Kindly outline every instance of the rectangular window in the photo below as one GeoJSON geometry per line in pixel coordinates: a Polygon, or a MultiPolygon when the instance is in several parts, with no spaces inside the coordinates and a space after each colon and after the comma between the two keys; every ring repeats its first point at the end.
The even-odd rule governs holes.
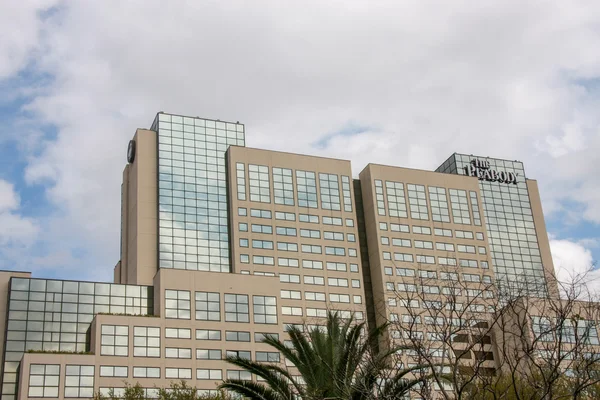
{"type": "Polygon", "coordinates": [[[191,329],[187,328],[165,328],[165,338],[184,339],[191,339],[191,329]]]}
{"type": "Polygon", "coordinates": [[[280,353],[278,352],[274,352],[256,351],[255,353],[255,357],[257,362],[262,362],[279,363],[280,361],[280,353]]]}
{"type": "Polygon", "coordinates": [[[413,284],[399,283],[397,285],[397,290],[401,292],[416,292],[416,285],[413,284]]]}
{"type": "Polygon", "coordinates": [[[428,188],[429,192],[430,202],[432,214],[432,220],[438,222],[445,222],[449,223],[450,220],[447,197],[445,188],[429,186],[428,188]]]}
{"type": "Polygon", "coordinates": [[[296,230],[295,228],[283,227],[276,227],[276,233],[277,235],[288,236],[296,236],[296,230]]]}
{"type": "Polygon", "coordinates": [[[281,290],[280,292],[280,296],[283,300],[284,299],[301,300],[301,293],[300,291],[288,290],[281,290]]]}
{"type": "Polygon", "coordinates": [[[442,251],[454,252],[455,250],[455,249],[454,245],[450,243],[436,242],[436,249],[442,251]]]}
{"type": "Polygon", "coordinates": [[[317,202],[317,198],[316,177],[314,172],[296,170],[296,185],[298,200],[298,206],[301,207],[314,208],[318,208],[317,202]]]}
{"type": "Polygon", "coordinates": [[[226,353],[226,357],[230,357],[239,358],[237,357],[247,360],[251,360],[251,353],[250,351],[238,350],[227,350],[226,353]]]}
{"type": "Polygon", "coordinates": [[[327,210],[331,210],[340,211],[341,209],[340,190],[339,186],[338,175],[335,174],[319,173],[319,186],[321,197],[321,208],[327,210]]]}
{"type": "Polygon", "coordinates": [[[279,334],[277,333],[266,333],[256,332],[254,335],[254,341],[257,343],[261,343],[267,337],[271,337],[275,339],[275,340],[279,340],[279,334]]]}
{"type": "Polygon", "coordinates": [[[118,356],[128,356],[128,326],[114,325],[102,325],[101,330],[101,355],[118,356]]]}
{"type": "Polygon", "coordinates": [[[244,331],[226,331],[226,341],[246,342],[250,342],[250,332],[244,331]]]}
{"type": "Polygon", "coordinates": [[[268,225],[256,224],[252,224],[251,226],[251,230],[253,233],[272,234],[273,230],[272,231],[272,226],[268,225]]]}
{"type": "Polygon", "coordinates": [[[282,251],[289,251],[296,252],[298,251],[298,247],[297,243],[281,242],[277,242],[277,250],[282,251]]]}
{"type": "Polygon", "coordinates": [[[237,196],[238,200],[246,200],[246,192],[245,171],[245,167],[243,163],[236,163],[236,167],[237,189],[237,196]]]}
{"type": "Polygon", "coordinates": [[[136,327],[134,329],[134,357],[160,357],[160,327],[136,327]]]}
{"type": "Polygon", "coordinates": [[[413,262],[414,260],[414,258],[412,254],[400,253],[394,253],[394,260],[396,261],[413,262]]]}
{"type": "Polygon", "coordinates": [[[344,278],[328,278],[328,284],[329,286],[344,287],[348,287],[348,280],[344,278]]]}
{"type": "Polygon", "coordinates": [[[274,264],[274,258],[269,256],[253,256],[253,264],[262,265],[269,265],[273,266],[274,264]]]}
{"type": "Polygon", "coordinates": [[[469,253],[474,254],[476,253],[475,248],[475,246],[468,245],[464,245],[458,244],[457,247],[458,252],[469,253]]]}
{"type": "Polygon", "coordinates": [[[220,341],[221,339],[221,332],[220,330],[198,329],[196,331],[196,339],[199,340],[213,340],[220,341]]]}
{"type": "Polygon", "coordinates": [[[297,316],[301,316],[303,315],[302,308],[300,307],[294,307],[284,306],[282,307],[281,307],[283,316],[284,315],[297,316]]]}
{"type": "Polygon", "coordinates": [[[400,224],[390,223],[390,231],[395,232],[409,233],[410,232],[409,225],[404,224],[400,224]]]}
{"type": "Polygon", "coordinates": [[[170,319],[191,319],[191,308],[190,291],[180,290],[165,290],[165,318],[170,319]]]}
{"type": "Polygon", "coordinates": [[[321,246],[317,245],[312,245],[302,244],[301,247],[303,253],[309,253],[318,254],[322,254],[322,250],[321,246]]]}
{"type": "Polygon", "coordinates": [[[337,303],[350,303],[350,296],[346,294],[337,294],[331,293],[330,292],[329,297],[330,302],[337,303]]]}
{"type": "Polygon", "coordinates": [[[277,324],[277,318],[276,297],[268,296],[253,296],[253,305],[254,323],[265,324],[277,324]]]}
{"type": "Polygon", "coordinates": [[[94,398],[94,375],[95,365],[66,365],[65,388],[65,398],[94,398]]]}
{"type": "Polygon", "coordinates": [[[419,272],[419,276],[420,278],[429,279],[437,279],[437,275],[436,271],[432,271],[420,270],[419,272]]]}
{"type": "Polygon", "coordinates": [[[440,279],[445,280],[459,281],[458,280],[458,274],[456,273],[444,272],[440,272],[440,279]]]}
{"type": "Polygon", "coordinates": [[[430,264],[435,264],[435,258],[432,256],[421,255],[417,255],[416,258],[417,263],[430,264]]]}
{"type": "Polygon", "coordinates": [[[305,284],[316,285],[324,285],[324,277],[318,276],[311,276],[305,275],[304,278],[304,282],[305,284]]]}
{"type": "Polygon", "coordinates": [[[250,197],[250,201],[262,202],[265,203],[270,203],[270,193],[269,172],[269,168],[266,166],[262,166],[250,164],[248,166],[249,175],[250,197]]]}
{"type": "Polygon", "coordinates": [[[248,295],[232,294],[225,294],[225,322],[240,322],[245,323],[249,322],[249,304],[248,295]]]}
{"type": "Polygon", "coordinates": [[[191,359],[191,348],[182,348],[166,347],[165,350],[165,358],[191,359]]]}
{"type": "Polygon", "coordinates": [[[272,241],[262,240],[252,240],[252,248],[261,249],[273,250],[273,243],[272,241]]]}
{"type": "Polygon", "coordinates": [[[435,228],[434,229],[434,234],[437,236],[449,237],[453,237],[452,232],[453,231],[449,229],[435,228]]]}
{"type": "Polygon", "coordinates": [[[300,283],[300,276],[295,274],[284,274],[282,273],[278,276],[280,276],[280,282],[283,283],[292,283],[297,284],[295,283],[300,283]]]}
{"type": "Polygon", "coordinates": [[[272,168],[273,178],[273,190],[274,200],[275,204],[280,204],[292,206],[294,205],[294,197],[292,173],[292,169],[274,167],[272,168]]]}
{"type": "Polygon", "coordinates": [[[312,292],[306,291],[305,294],[305,299],[308,301],[324,301],[326,300],[325,293],[321,292],[312,292]]]}
{"type": "Polygon", "coordinates": [[[425,187],[423,185],[407,184],[408,194],[411,216],[412,219],[427,220],[429,219],[428,211],[427,202],[425,191],[425,187]]]}
{"type": "Polygon", "coordinates": [[[307,229],[300,229],[300,236],[303,237],[316,239],[320,239],[321,237],[320,231],[319,230],[307,229]]]}
{"type": "Polygon", "coordinates": [[[195,300],[196,320],[220,321],[220,294],[217,292],[195,292],[195,300]]]}
{"type": "Polygon", "coordinates": [[[463,273],[463,281],[468,282],[477,282],[477,283],[481,282],[481,276],[479,275],[473,274],[469,274],[463,273]]]}
{"type": "Polygon", "coordinates": [[[250,216],[256,218],[270,219],[272,218],[272,214],[270,210],[258,209],[251,209],[250,212],[250,216]]]}
{"type": "Polygon", "coordinates": [[[158,367],[133,367],[133,377],[136,378],[160,378],[160,368],[158,367]]]}
{"type": "Polygon", "coordinates": [[[402,247],[408,247],[408,248],[412,247],[410,239],[394,238],[392,238],[392,244],[393,246],[402,247]]]}
{"type": "Polygon", "coordinates": [[[326,261],[326,266],[328,270],[341,271],[345,271],[348,269],[347,268],[345,263],[327,262],[326,261]]]}
{"type": "Polygon", "coordinates": [[[198,380],[222,380],[222,370],[218,369],[197,369],[197,376],[196,376],[198,380]]]}
{"type": "Polygon", "coordinates": [[[60,365],[56,364],[30,364],[28,396],[31,397],[58,397],[59,391],[59,385],[60,365]]]}
{"type": "Polygon", "coordinates": [[[461,267],[472,268],[477,268],[477,262],[476,260],[460,259],[459,262],[461,267]]]}
{"type": "Polygon", "coordinates": [[[278,266],[288,267],[297,268],[299,267],[299,260],[297,259],[291,258],[287,258],[279,257],[278,260],[278,266]]]}
{"type": "Polygon", "coordinates": [[[104,366],[106,365],[100,366],[100,368],[99,377],[118,377],[127,378],[128,376],[128,367],[126,366],[104,366]]]}
{"type": "Polygon", "coordinates": [[[402,268],[396,268],[396,275],[399,276],[414,277],[415,275],[415,271],[414,269],[402,268]]]}
{"type": "Polygon", "coordinates": [[[166,369],[165,367],[165,378],[168,379],[181,379],[179,380],[191,379],[191,368],[171,368],[167,367],[166,369]]]}
{"type": "Polygon", "coordinates": [[[282,212],[276,211],[275,214],[275,219],[277,220],[296,221],[296,217],[295,213],[286,212],[282,212]]]}
{"type": "Polygon", "coordinates": [[[247,371],[235,370],[227,370],[227,379],[232,380],[237,380],[250,381],[251,379],[251,373],[247,371]]]}
{"type": "Polygon", "coordinates": [[[344,234],[340,232],[323,231],[324,239],[326,240],[344,241],[344,234]]]}
{"type": "Polygon", "coordinates": [[[300,222],[309,223],[313,223],[318,224],[319,222],[319,216],[315,215],[307,214],[299,214],[299,220],[300,222]]]}
{"type": "Polygon", "coordinates": [[[313,269],[317,269],[322,270],[323,268],[323,266],[322,261],[306,260],[302,260],[302,267],[304,268],[313,269]]]}
{"type": "Polygon", "coordinates": [[[425,241],[415,240],[414,242],[415,248],[424,249],[433,249],[433,243],[429,241],[425,241]]]}
{"type": "Polygon", "coordinates": [[[456,238],[467,239],[474,239],[473,232],[469,231],[456,230],[456,238]]]}
{"type": "Polygon", "coordinates": [[[345,256],[345,248],[341,247],[325,246],[325,254],[328,255],[345,256]]]}
{"type": "Polygon", "coordinates": [[[319,317],[323,318],[327,317],[327,311],[326,309],[318,308],[307,308],[306,311],[307,316],[310,317],[319,317]]]}
{"type": "Polygon", "coordinates": [[[457,263],[456,259],[452,258],[442,257],[438,257],[438,263],[441,265],[447,265],[456,266],[457,264],[457,263]]]}
{"type": "Polygon", "coordinates": [[[342,222],[342,218],[337,217],[333,217],[323,216],[322,218],[322,222],[325,226],[326,225],[343,226],[342,222]]]}

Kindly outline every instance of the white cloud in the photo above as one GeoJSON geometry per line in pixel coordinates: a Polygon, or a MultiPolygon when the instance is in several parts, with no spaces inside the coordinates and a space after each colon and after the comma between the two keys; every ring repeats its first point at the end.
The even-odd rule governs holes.
{"type": "Polygon", "coordinates": [[[20,199],[14,189],[14,185],[4,180],[0,180],[0,253],[4,253],[11,250],[15,247],[26,247],[31,244],[39,232],[39,228],[33,220],[19,214],[20,199]]]}
{"type": "Polygon", "coordinates": [[[588,290],[595,296],[600,296],[600,269],[591,270],[594,266],[594,262],[591,251],[582,244],[577,242],[565,239],[561,240],[555,239],[551,239],[550,244],[551,252],[558,281],[563,283],[567,287],[574,285],[585,285],[588,290]]]}
{"type": "Polygon", "coordinates": [[[54,81],[42,90],[30,88],[35,98],[26,108],[38,122],[56,125],[57,135],[43,144],[40,156],[32,157],[25,176],[30,184],[47,184],[47,196],[61,221],[61,240],[83,247],[92,266],[105,270],[107,279],[118,256],[119,224],[119,187],[126,145],[136,127],[148,127],[157,110],[245,122],[248,146],[352,159],[355,175],[369,162],[433,169],[454,151],[523,160],[529,177],[538,178],[546,210],[563,210],[566,202],[582,203],[578,218],[600,223],[600,186],[593,162],[600,150],[599,95],[593,84],[600,75],[600,4],[578,1],[551,3],[508,1],[476,6],[472,3],[406,2],[361,3],[291,2],[284,7],[278,2],[192,2],[187,4],[144,0],[123,2],[67,2],[48,19],[36,18],[38,7],[15,11],[28,35],[9,42],[17,61],[0,68],[6,74],[14,73],[34,56],[35,71],[52,76],[54,81]],[[322,149],[309,146],[350,123],[371,128],[353,136],[333,136],[322,149]]]}

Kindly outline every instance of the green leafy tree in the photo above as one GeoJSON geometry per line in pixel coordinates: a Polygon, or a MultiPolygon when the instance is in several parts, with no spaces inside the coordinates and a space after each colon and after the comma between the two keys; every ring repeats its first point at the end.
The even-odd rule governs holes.
{"type": "Polygon", "coordinates": [[[158,398],[161,400],[230,400],[231,398],[228,394],[221,391],[215,394],[204,394],[198,395],[197,388],[186,385],[188,384],[183,380],[180,382],[171,382],[169,389],[161,388],[159,389],[158,398]]]}
{"type": "Polygon", "coordinates": [[[430,376],[422,376],[418,378],[408,378],[416,372],[427,368],[423,365],[405,369],[394,363],[394,356],[401,348],[394,348],[376,353],[372,350],[373,346],[382,336],[385,326],[374,329],[365,338],[362,334],[366,331],[364,323],[355,324],[353,319],[343,320],[335,313],[329,313],[326,326],[307,329],[307,333],[292,325],[288,331],[292,346],[288,346],[272,336],[268,336],[262,341],[278,350],[297,372],[301,379],[297,380],[291,370],[279,364],[261,363],[237,357],[228,357],[227,361],[263,379],[264,383],[231,379],[225,380],[219,387],[251,399],[270,400],[298,400],[346,399],[355,400],[384,399],[398,399],[408,394],[414,386],[424,382],[430,376]]]}

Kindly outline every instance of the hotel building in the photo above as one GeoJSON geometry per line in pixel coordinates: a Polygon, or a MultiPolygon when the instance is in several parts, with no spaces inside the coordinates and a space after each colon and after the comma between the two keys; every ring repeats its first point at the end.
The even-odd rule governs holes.
{"type": "Polygon", "coordinates": [[[212,391],[225,378],[254,379],[222,359],[231,354],[259,361],[283,362],[278,353],[260,342],[266,333],[284,338],[287,325],[320,324],[330,309],[377,326],[408,305],[389,302],[390,293],[411,292],[407,278],[423,275],[434,281],[427,287],[432,295],[444,290],[444,280],[455,279],[517,286],[533,296],[557,296],[558,292],[536,180],[527,179],[521,162],[453,153],[435,172],[369,163],[355,180],[350,161],[249,148],[245,148],[245,127],[241,124],[159,113],[149,129],[138,129],[130,142],[121,191],[121,258],[114,268],[114,283],[86,282],[33,278],[29,272],[0,272],[2,323],[2,399],[53,398],[90,398],[95,393],[139,382],[151,398],[158,388],[182,379],[204,392],[212,391]]]}

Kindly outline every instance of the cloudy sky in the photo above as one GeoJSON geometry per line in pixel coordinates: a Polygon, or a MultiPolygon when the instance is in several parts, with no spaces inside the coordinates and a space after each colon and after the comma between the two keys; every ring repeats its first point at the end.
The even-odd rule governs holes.
{"type": "Polygon", "coordinates": [[[393,1],[387,2],[311,1],[99,1],[7,0],[0,3],[0,269],[27,270],[40,277],[110,280],[119,255],[120,183],[127,143],[137,127],[148,128],[158,111],[244,122],[248,146],[352,159],[355,176],[369,162],[428,169],[434,169],[454,151],[524,161],[527,177],[538,179],[554,257],[563,275],[584,270],[600,257],[600,25],[600,1],[531,2],[527,1],[393,1]]]}

